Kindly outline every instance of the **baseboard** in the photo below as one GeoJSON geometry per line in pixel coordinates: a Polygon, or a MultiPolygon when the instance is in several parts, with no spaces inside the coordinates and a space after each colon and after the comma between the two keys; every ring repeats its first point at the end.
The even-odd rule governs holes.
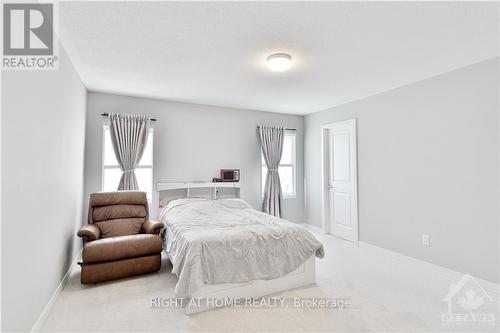
{"type": "MultiPolygon", "coordinates": [[[[359,246],[361,247],[373,249],[390,253],[394,256],[398,257],[402,260],[429,267],[433,273],[437,273],[451,280],[449,282],[456,282],[460,280],[466,273],[453,270],[447,267],[439,265],[420,259],[413,257],[394,251],[378,246],[368,243],[360,241],[359,246]]],[[[500,284],[490,281],[482,279],[473,275],[469,273],[489,294],[493,294],[498,297],[500,294],[500,284]]]]}
{"type": "MultiPolygon", "coordinates": [[[[427,267],[434,267],[433,272],[439,272],[442,276],[446,276],[450,281],[455,282],[461,279],[465,273],[453,270],[447,267],[439,265],[420,259],[413,257],[408,256],[404,254],[368,243],[359,240],[359,246],[362,247],[375,249],[386,252],[399,257],[403,260],[407,262],[412,261],[421,265],[427,265],[427,267]]],[[[496,295],[498,297],[500,294],[500,284],[473,276],[476,281],[480,283],[480,284],[488,293],[496,295]]],[[[306,223],[302,224],[308,229],[321,234],[324,234],[324,231],[320,227],[306,223]]],[[[336,236],[331,235],[332,237],[336,236]]]]}
{"type": "Polygon", "coordinates": [[[307,229],[314,231],[321,234],[324,234],[324,232],[321,227],[307,223],[297,223],[303,226],[307,229]]]}
{"type": "Polygon", "coordinates": [[[67,283],[69,279],[71,272],[74,268],[74,266],[81,255],[81,249],[76,255],[69,267],[68,270],[57,287],[46,305],[31,330],[31,332],[39,332],[47,319],[52,310],[54,306],[56,301],[61,293],[64,287],[67,283]]]}

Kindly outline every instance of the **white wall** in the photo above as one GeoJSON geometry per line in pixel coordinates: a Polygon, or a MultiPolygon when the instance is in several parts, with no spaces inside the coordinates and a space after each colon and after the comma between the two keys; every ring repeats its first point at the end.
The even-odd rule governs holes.
{"type": "Polygon", "coordinates": [[[60,68],[56,71],[2,71],[2,115],[1,138],[2,160],[2,215],[1,257],[2,265],[2,331],[30,331],[75,257],[81,244],[75,235],[82,222],[82,208],[86,90],[61,45],[60,50],[60,68]]]}
{"type": "Polygon", "coordinates": [[[303,116],[298,116],[185,103],[179,103],[166,101],[90,92],[88,95],[85,164],[85,186],[86,194],[101,190],[102,138],[103,119],[100,113],[115,112],[150,115],[158,120],[154,125],[154,184],[159,182],[194,181],[209,181],[219,175],[221,168],[241,168],[242,198],[246,200],[256,209],[261,209],[260,179],[261,161],[260,148],[256,126],[261,123],[269,125],[279,125],[297,129],[297,195],[295,199],[285,199],[283,211],[285,218],[297,222],[303,222],[304,213],[303,176],[303,116]]]}
{"type": "Polygon", "coordinates": [[[406,86],[310,115],[305,117],[305,168],[307,195],[306,202],[307,222],[321,226],[321,208],[320,129],[321,125],[354,117],[358,118],[358,156],[360,240],[456,270],[469,273],[499,283],[499,84],[498,80],[499,58],[495,58],[406,86]],[[421,241],[422,233],[431,234],[431,247],[423,247],[421,241]]]}

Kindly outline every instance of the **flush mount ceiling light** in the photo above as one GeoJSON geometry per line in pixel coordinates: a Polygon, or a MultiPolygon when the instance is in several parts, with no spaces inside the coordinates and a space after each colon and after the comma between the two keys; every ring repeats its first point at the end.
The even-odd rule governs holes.
{"type": "Polygon", "coordinates": [[[291,61],[292,57],[288,54],[284,53],[278,53],[270,55],[268,58],[267,56],[267,61],[269,69],[273,71],[279,72],[288,70],[291,66],[291,61]]]}

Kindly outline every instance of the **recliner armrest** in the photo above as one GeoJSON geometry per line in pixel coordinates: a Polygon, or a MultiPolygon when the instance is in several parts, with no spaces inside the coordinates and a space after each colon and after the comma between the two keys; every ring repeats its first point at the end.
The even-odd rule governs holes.
{"type": "Polygon", "coordinates": [[[89,224],[82,226],[78,232],[77,235],[82,238],[86,238],[91,241],[99,239],[100,235],[100,230],[96,225],[92,224],[89,224]]]}
{"type": "Polygon", "coordinates": [[[152,220],[147,220],[143,223],[142,228],[144,233],[147,234],[159,234],[160,230],[165,227],[165,224],[163,222],[152,220]]]}

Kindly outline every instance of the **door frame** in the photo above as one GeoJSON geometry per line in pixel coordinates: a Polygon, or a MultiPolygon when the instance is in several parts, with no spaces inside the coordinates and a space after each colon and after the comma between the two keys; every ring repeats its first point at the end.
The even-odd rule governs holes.
{"type": "Polygon", "coordinates": [[[351,125],[354,131],[353,136],[354,146],[352,147],[354,158],[354,167],[355,174],[353,178],[354,185],[353,194],[354,202],[356,207],[354,216],[353,217],[353,227],[355,235],[354,242],[357,246],[359,241],[358,196],[358,179],[357,156],[357,119],[355,118],[345,120],[331,123],[321,126],[321,187],[322,209],[322,229],[325,234],[331,234],[330,215],[331,208],[330,205],[330,191],[327,189],[330,182],[328,173],[330,169],[329,142],[329,131],[335,127],[345,125],[351,125]]]}

